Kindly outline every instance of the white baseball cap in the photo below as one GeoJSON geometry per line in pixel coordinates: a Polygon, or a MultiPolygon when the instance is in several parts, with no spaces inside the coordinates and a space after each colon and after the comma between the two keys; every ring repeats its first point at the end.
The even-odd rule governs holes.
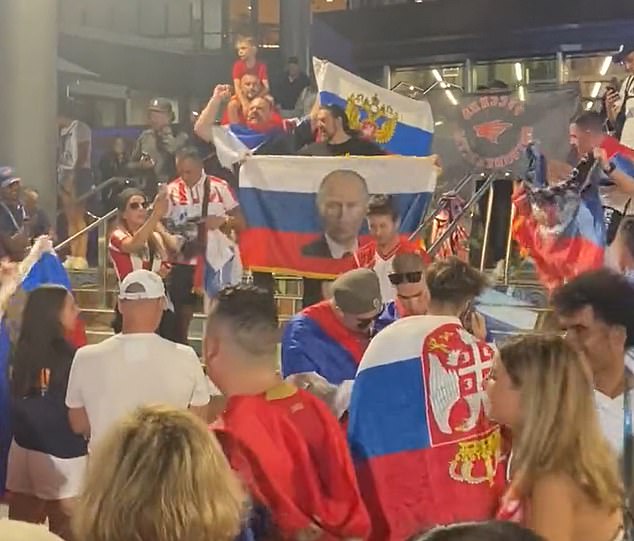
{"type": "Polygon", "coordinates": [[[128,274],[120,284],[119,299],[124,300],[147,300],[164,298],[166,296],[163,281],[159,275],[148,270],[137,270],[128,274]]]}

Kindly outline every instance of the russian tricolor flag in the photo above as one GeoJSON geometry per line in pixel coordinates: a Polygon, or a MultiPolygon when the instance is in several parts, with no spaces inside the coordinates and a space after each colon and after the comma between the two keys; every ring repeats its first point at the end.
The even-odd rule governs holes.
{"type": "Polygon", "coordinates": [[[367,240],[366,211],[367,199],[370,194],[391,194],[401,218],[401,233],[407,236],[416,230],[435,190],[437,173],[433,158],[392,156],[370,157],[352,157],[253,156],[246,159],[240,171],[240,200],[248,225],[240,240],[245,266],[257,271],[289,272],[316,278],[330,278],[353,268],[353,252],[367,240]],[[355,237],[355,241],[339,254],[332,253],[331,248],[338,229],[345,229],[355,237]],[[321,203],[317,195],[321,189],[323,197],[321,203]]]}
{"type": "Polygon", "coordinates": [[[346,111],[351,128],[358,130],[364,136],[377,142],[389,153],[410,156],[427,156],[431,154],[434,125],[431,107],[427,101],[419,101],[406,97],[365,80],[325,60],[314,58],[313,62],[315,74],[319,90],[320,104],[325,105],[336,104],[346,111]]]}
{"type": "Polygon", "coordinates": [[[493,349],[469,334],[455,317],[413,316],[399,320],[381,332],[373,339],[364,355],[353,387],[349,415],[348,439],[356,463],[360,488],[373,522],[371,541],[402,541],[435,525],[493,518],[505,485],[502,440],[499,428],[487,419],[484,385],[493,360],[493,349]]]}

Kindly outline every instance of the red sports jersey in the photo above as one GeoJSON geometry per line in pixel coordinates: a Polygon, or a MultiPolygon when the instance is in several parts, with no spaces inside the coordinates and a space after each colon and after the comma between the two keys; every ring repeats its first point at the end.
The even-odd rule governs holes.
{"type": "Polygon", "coordinates": [[[122,244],[125,239],[133,237],[130,233],[122,227],[118,227],[111,233],[109,244],[109,254],[113,264],[118,280],[121,281],[132,271],[143,269],[158,272],[163,264],[160,255],[155,252],[152,258],[148,244],[139,253],[127,253],[122,250],[122,244]]]}
{"type": "MultiPolygon", "coordinates": [[[[238,200],[227,182],[220,178],[203,174],[199,181],[191,188],[180,178],[173,181],[168,185],[168,191],[170,202],[169,218],[177,227],[188,221],[202,217],[202,200],[204,196],[205,185],[206,181],[210,183],[208,206],[208,216],[218,215],[218,211],[222,208],[222,214],[226,214],[239,206],[238,200]]],[[[177,261],[178,263],[194,265],[198,265],[198,258],[195,257],[187,261],[177,261]]]]}
{"type": "Polygon", "coordinates": [[[336,419],[319,399],[284,383],[261,395],[231,397],[223,417],[213,426],[233,468],[238,472],[256,500],[267,508],[283,539],[294,539],[313,524],[324,531],[321,541],[348,538],[365,539],[369,531],[369,518],[359,492],[352,462],[344,435],[336,419]]]}
{"type": "Polygon", "coordinates": [[[425,265],[431,264],[431,257],[417,244],[402,237],[399,242],[393,249],[386,253],[380,253],[377,249],[376,241],[372,241],[360,247],[354,255],[355,268],[368,268],[374,271],[379,278],[382,300],[385,303],[395,299],[395,289],[389,280],[388,276],[393,272],[392,263],[395,256],[400,253],[419,253],[425,265]]]}
{"type": "Polygon", "coordinates": [[[256,61],[253,67],[248,67],[244,60],[239,59],[235,61],[232,70],[232,76],[233,80],[240,80],[246,73],[255,75],[259,78],[261,82],[268,81],[268,72],[266,64],[258,61],[256,61]]]}

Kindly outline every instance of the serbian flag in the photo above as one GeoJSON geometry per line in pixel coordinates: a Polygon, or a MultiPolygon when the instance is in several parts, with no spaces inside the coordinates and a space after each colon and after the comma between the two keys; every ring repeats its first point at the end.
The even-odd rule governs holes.
{"type": "MultiPolygon", "coordinates": [[[[35,243],[28,256],[19,264],[17,274],[3,283],[0,292],[0,308],[1,312],[0,329],[0,497],[5,487],[6,466],[12,434],[10,424],[10,387],[8,379],[9,355],[12,343],[16,342],[19,336],[21,317],[28,293],[40,286],[47,284],[59,285],[71,290],[71,284],[65,269],[53,251],[51,241],[45,237],[41,237],[35,243]]],[[[67,339],[77,348],[86,344],[86,337],[83,323],[78,319],[76,328],[67,339]]]]}
{"type": "Polygon", "coordinates": [[[601,146],[606,152],[611,162],[615,165],[617,169],[634,178],[634,149],[621,144],[616,138],[606,136],[602,141],[601,146]]]}
{"type": "Polygon", "coordinates": [[[362,337],[345,328],[336,315],[330,301],[326,300],[304,309],[289,320],[285,327],[282,342],[282,372],[284,377],[299,373],[316,372],[330,383],[337,385],[346,380],[353,380],[365,349],[365,343],[361,341],[362,337]]]}
{"type": "Polygon", "coordinates": [[[492,519],[505,486],[505,459],[500,428],[487,419],[485,410],[486,396],[484,385],[492,364],[494,351],[488,344],[479,341],[465,330],[457,318],[433,316],[413,316],[398,320],[375,337],[364,355],[353,387],[349,415],[348,440],[356,465],[360,489],[372,521],[372,533],[369,539],[379,541],[403,541],[420,532],[441,524],[492,519]]]}
{"type": "Polygon", "coordinates": [[[566,281],[584,272],[602,267],[604,263],[605,249],[605,229],[602,210],[597,185],[587,187],[581,194],[556,195],[554,200],[561,199],[561,203],[545,204],[540,210],[530,203],[525,188],[519,188],[513,196],[513,204],[515,208],[515,216],[512,227],[513,238],[518,242],[521,251],[532,259],[541,282],[551,292],[566,281]]]}
{"type": "Polygon", "coordinates": [[[320,103],[326,105],[338,105],[346,112],[351,128],[382,146],[388,153],[412,156],[427,156],[431,154],[434,126],[432,111],[428,102],[412,99],[369,82],[325,60],[314,58],[313,63],[315,75],[318,86],[320,103]]]}
{"type": "Polygon", "coordinates": [[[232,466],[238,473],[249,490],[257,505],[264,507],[273,522],[275,532],[260,532],[257,538],[314,539],[325,541],[340,539],[366,539],[369,532],[369,517],[359,492],[354,469],[344,435],[337,421],[325,404],[315,397],[286,383],[282,383],[263,394],[231,397],[221,418],[212,426],[232,466]],[[321,530],[321,535],[315,535],[314,529],[321,530]]]}
{"type": "Polygon", "coordinates": [[[369,240],[366,219],[367,202],[370,194],[391,194],[399,214],[401,235],[409,236],[416,230],[436,187],[437,168],[432,157],[421,158],[396,156],[360,157],[251,156],[244,162],[240,174],[240,202],[249,227],[240,237],[241,252],[245,266],[255,271],[287,273],[316,278],[331,278],[354,267],[354,252],[369,240]]]}

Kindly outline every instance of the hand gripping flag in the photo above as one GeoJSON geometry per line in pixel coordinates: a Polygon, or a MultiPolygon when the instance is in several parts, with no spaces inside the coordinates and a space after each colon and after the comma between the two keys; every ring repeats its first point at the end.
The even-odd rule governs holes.
{"type": "Polygon", "coordinates": [[[330,301],[324,301],[307,308],[295,316],[287,323],[282,340],[282,371],[284,377],[299,373],[316,372],[330,383],[339,384],[346,380],[353,380],[364,351],[364,347],[357,336],[342,325],[334,312],[330,301]]]}
{"type": "MultiPolygon", "coordinates": [[[[10,388],[8,378],[8,367],[11,344],[16,342],[19,336],[21,317],[26,300],[26,294],[44,284],[53,284],[62,286],[70,290],[70,281],[66,271],[52,249],[52,243],[47,237],[41,237],[35,243],[28,256],[20,263],[16,274],[3,282],[0,291],[0,451],[0,496],[4,490],[8,450],[12,436],[10,424],[10,388]]],[[[68,339],[76,348],[86,344],[85,328],[79,319],[76,328],[68,339]]]]}
{"type": "Polygon", "coordinates": [[[349,415],[348,439],[356,465],[360,489],[372,521],[371,541],[403,541],[418,533],[436,525],[493,518],[504,487],[505,461],[499,427],[488,420],[485,410],[485,382],[493,361],[493,349],[469,334],[455,317],[413,316],[398,320],[375,337],[364,355],[353,387],[349,415]]]}
{"type": "Polygon", "coordinates": [[[346,112],[351,128],[360,132],[362,136],[375,141],[389,153],[412,156],[430,156],[434,129],[434,124],[431,107],[427,101],[417,101],[369,82],[325,60],[314,58],[313,64],[319,91],[319,98],[322,105],[338,105],[346,112]]]}
{"type": "Polygon", "coordinates": [[[598,189],[599,181],[595,160],[590,156],[584,158],[573,172],[569,178],[556,185],[548,186],[546,182],[546,165],[544,157],[534,145],[529,145],[527,152],[529,156],[529,166],[526,175],[527,182],[514,195],[515,216],[513,226],[513,236],[523,251],[533,259],[541,282],[551,291],[563,283],[583,272],[601,267],[604,261],[605,241],[605,229],[598,189]]]}
{"type": "Polygon", "coordinates": [[[369,519],[358,489],[353,466],[343,433],[336,419],[319,399],[284,382],[262,395],[232,397],[220,419],[213,427],[233,468],[238,472],[257,504],[266,509],[282,539],[318,539],[324,541],[340,539],[366,539],[369,532],[369,519]],[[304,536],[314,527],[322,530],[322,535],[304,536]]]}
{"type": "Polygon", "coordinates": [[[606,152],[610,161],[615,165],[616,169],[621,171],[629,176],[634,177],[634,149],[621,144],[618,140],[612,137],[605,137],[600,145],[606,152]]]}

